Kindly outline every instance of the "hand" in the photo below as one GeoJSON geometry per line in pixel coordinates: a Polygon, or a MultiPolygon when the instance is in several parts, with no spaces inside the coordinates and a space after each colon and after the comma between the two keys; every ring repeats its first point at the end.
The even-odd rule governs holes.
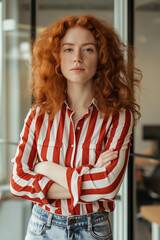
{"type": "Polygon", "coordinates": [[[109,166],[112,162],[113,160],[117,159],[118,155],[118,151],[115,151],[114,149],[110,149],[106,151],[101,154],[100,155],[94,167],[97,168],[105,167],[109,166]]]}

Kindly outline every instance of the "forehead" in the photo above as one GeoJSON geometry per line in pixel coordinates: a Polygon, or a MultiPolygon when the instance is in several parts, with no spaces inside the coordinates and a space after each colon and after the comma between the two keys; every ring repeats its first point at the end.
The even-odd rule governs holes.
{"type": "Polygon", "coordinates": [[[88,43],[86,42],[92,43],[96,43],[96,41],[91,31],[88,30],[84,28],[79,26],[74,26],[76,27],[69,28],[66,32],[64,36],[61,41],[62,45],[64,43],[88,43]]]}

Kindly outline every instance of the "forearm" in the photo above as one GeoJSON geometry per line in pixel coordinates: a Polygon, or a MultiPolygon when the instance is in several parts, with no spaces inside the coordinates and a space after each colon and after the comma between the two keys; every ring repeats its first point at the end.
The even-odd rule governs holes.
{"type": "Polygon", "coordinates": [[[60,185],[64,188],[68,190],[68,188],[66,176],[67,167],[51,162],[42,162],[38,164],[37,164],[34,169],[35,172],[40,174],[44,175],[55,182],[60,185]]]}
{"type": "Polygon", "coordinates": [[[50,187],[47,193],[47,194],[46,198],[49,199],[70,199],[71,197],[71,196],[68,190],[63,187],[60,185],[56,183],[53,183],[50,187]]]}
{"type": "MultiPolygon", "coordinates": [[[[63,166],[56,164],[52,162],[41,162],[36,165],[34,169],[35,172],[38,173],[42,174],[46,176],[55,182],[56,183],[52,184],[49,190],[47,195],[47,199],[64,199],[71,198],[71,196],[69,192],[67,183],[66,178],[66,172],[67,168],[63,166]]],[[[115,160],[117,157],[117,152],[116,152],[112,149],[111,149],[100,155],[100,156],[95,166],[96,167],[101,167],[109,165],[111,160],[115,160]]]]}

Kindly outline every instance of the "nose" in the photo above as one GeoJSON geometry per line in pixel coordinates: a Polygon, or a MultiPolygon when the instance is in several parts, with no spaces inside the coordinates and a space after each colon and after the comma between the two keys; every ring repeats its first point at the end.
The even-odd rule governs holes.
{"type": "Polygon", "coordinates": [[[74,57],[74,62],[82,62],[83,60],[82,54],[80,50],[78,48],[75,52],[74,57]]]}

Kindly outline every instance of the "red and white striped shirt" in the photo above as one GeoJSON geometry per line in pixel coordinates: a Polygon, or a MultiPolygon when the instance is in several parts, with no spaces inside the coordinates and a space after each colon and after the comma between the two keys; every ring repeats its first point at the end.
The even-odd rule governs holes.
{"type": "Polygon", "coordinates": [[[100,117],[100,113],[93,98],[92,102],[88,108],[88,112],[77,122],[76,126],[73,125],[72,116],[74,112],[68,107],[67,103],[63,103],[61,110],[56,115],[53,120],[49,120],[48,114],[39,115],[39,107],[34,111],[30,110],[25,120],[24,126],[21,135],[21,139],[14,157],[12,160],[13,166],[11,181],[11,191],[12,195],[33,201],[45,210],[60,214],[67,216],[72,215],[80,215],[105,210],[109,212],[114,211],[114,198],[118,192],[123,179],[128,160],[130,146],[131,144],[131,137],[133,126],[133,117],[131,111],[123,109],[121,112],[105,119],[100,117]],[[61,200],[49,200],[46,198],[47,192],[53,182],[45,176],[40,174],[36,174],[33,169],[36,162],[49,161],[68,167],[66,175],[69,189],[71,195],[71,199],[61,200]],[[112,148],[118,150],[119,154],[117,159],[112,162],[107,168],[93,168],[100,154],[104,151],[112,148]]]}

